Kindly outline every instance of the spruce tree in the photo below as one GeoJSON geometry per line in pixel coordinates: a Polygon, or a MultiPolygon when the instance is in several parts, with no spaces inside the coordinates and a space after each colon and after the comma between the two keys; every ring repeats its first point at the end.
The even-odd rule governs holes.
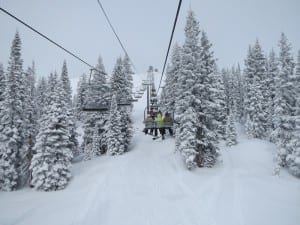
{"type": "Polygon", "coordinates": [[[183,156],[188,169],[191,169],[197,166],[197,156],[199,153],[199,145],[202,143],[198,131],[201,125],[198,121],[196,110],[196,102],[195,89],[194,87],[196,79],[196,68],[198,67],[199,51],[199,36],[200,30],[198,22],[196,19],[193,11],[189,11],[186,22],[185,31],[185,41],[182,50],[182,66],[180,76],[178,76],[178,87],[175,106],[175,119],[179,124],[176,128],[176,150],[180,152],[183,156]],[[186,120],[187,116],[192,118],[192,120],[186,120]],[[189,139],[190,143],[182,142],[189,139]]]}
{"type": "MultiPolygon", "coordinates": [[[[126,94],[128,94],[128,96],[132,96],[133,88],[133,76],[134,72],[132,70],[130,60],[127,54],[126,54],[123,60],[122,59],[123,64],[126,84],[126,94]]],[[[131,99],[130,97],[129,100],[131,99]]]]}
{"type": "Polygon", "coordinates": [[[240,65],[238,63],[238,65],[235,71],[234,78],[235,85],[234,92],[235,95],[234,96],[235,101],[236,115],[238,122],[239,122],[243,123],[245,119],[244,116],[244,90],[243,79],[241,73],[240,65]]]}
{"type": "Polygon", "coordinates": [[[199,39],[200,31],[198,21],[196,20],[193,12],[189,10],[185,30],[185,42],[182,49],[182,71],[178,79],[178,95],[176,101],[176,112],[175,116],[180,125],[178,127],[176,131],[176,148],[186,157],[186,147],[180,142],[185,139],[183,138],[194,139],[194,143],[187,148],[190,153],[189,158],[195,160],[194,163],[188,165],[189,168],[193,168],[189,165],[196,165],[200,167],[212,167],[216,162],[218,155],[218,138],[216,129],[218,119],[214,112],[219,106],[216,97],[219,95],[215,92],[213,82],[215,79],[213,75],[214,72],[215,62],[211,49],[211,45],[208,40],[205,32],[201,32],[201,39],[199,39]],[[190,112],[196,113],[196,122],[189,122],[185,120],[187,109],[190,112]],[[187,128],[190,138],[183,132],[187,128]]]}
{"type": "Polygon", "coordinates": [[[221,74],[218,69],[216,64],[215,63],[214,70],[214,71],[212,75],[212,87],[214,91],[212,92],[212,96],[211,96],[215,103],[216,104],[214,108],[214,117],[215,122],[214,125],[214,129],[218,135],[218,139],[224,139],[225,137],[226,131],[227,113],[225,109],[226,109],[225,93],[225,88],[221,74]]]}
{"type": "Polygon", "coordinates": [[[36,143],[34,147],[34,154],[30,168],[32,171],[32,177],[31,184],[36,190],[50,191],[64,189],[71,177],[70,169],[72,157],[72,144],[70,143],[68,127],[68,119],[66,113],[66,104],[64,100],[65,94],[61,83],[55,79],[58,77],[54,75],[50,78],[52,84],[56,84],[55,88],[50,86],[48,96],[52,96],[51,97],[45,111],[40,120],[40,127],[36,143]]]}
{"type": "Polygon", "coordinates": [[[126,77],[125,70],[123,62],[124,61],[120,58],[118,58],[114,68],[113,71],[111,79],[111,94],[116,96],[116,99],[118,103],[127,103],[130,99],[131,93],[128,88],[128,81],[126,77]]]}
{"type": "Polygon", "coordinates": [[[262,138],[266,137],[266,133],[268,129],[267,116],[266,114],[268,105],[269,96],[268,91],[266,85],[266,60],[263,54],[260,44],[257,40],[253,48],[249,48],[248,57],[246,61],[245,79],[246,85],[246,99],[245,103],[247,120],[251,120],[245,122],[248,124],[247,129],[247,134],[252,137],[257,138],[262,138]]]}
{"type": "Polygon", "coordinates": [[[229,146],[236,145],[237,143],[237,135],[235,126],[234,121],[233,115],[231,112],[230,114],[227,121],[226,130],[226,145],[229,146]]]}
{"type": "Polygon", "coordinates": [[[196,69],[199,71],[199,75],[198,80],[195,85],[196,92],[197,98],[197,109],[199,120],[201,124],[200,131],[199,131],[201,139],[204,143],[204,144],[200,146],[200,152],[204,152],[203,162],[198,162],[198,166],[210,167],[214,166],[216,162],[219,155],[217,130],[216,128],[218,125],[218,118],[216,113],[214,112],[219,111],[220,107],[218,101],[221,97],[215,87],[214,71],[215,65],[215,61],[213,52],[211,49],[212,45],[209,41],[205,32],[202,32],[200,43],[201,48],[199,61],[199,67],[196,69]]]}
{"type": "Polygon", "coordinates": [[[47,83],[45,78],[43,77],[41,77],[38,82],[36,90],[36,105],[38,106],[37,109],[37,118],[41,118],[42,114],[45,112],[45,108],[47,104],[47,95],[46,97],[47,90],[46,92],[47,87],[47,83]]]}
{"type": "Polygon", "coordinates": [[[292,150],[289,143],[291,142],[293,136],[293,132],[295,128],[295,117],[293,117],[295,100],[294,85],[291,81],[292,81],[292,77],[294,68],[294,63],[293,58],[291,52],[291,46],[288,42],[286,37],[282,32],[279,44],[280,49],[279,58],[279,73],[278,78],[276,83],[277,89],[275,97],[275,105],[274,116],[276,120],[274,122],[275,129],[271,135],[271,139],[276,143],[278,147],[277,158],[278,159],[277,164],[278,164],[277,168],[281,167],[285,167],[287,164],[287,156],[291,154],[292,150]]]}
{"type": "Polygon", "coordinates": [[[64,91],[63,99],[65,103],[66,107],[66,111],[68,122],[69,137],[70,141],[72,144],[72,151],[74,156],[77,156],[79,153],[79,148],[77,138],[78,135],[76,131],[76,124],[75,117],[72,105],[72,93],[70,81],[69,79],[67,66],[66,61],[64,61],[61,74],[60,81],[62,85],[63,93],[64,91]]]}
{"type": "Polygon", "coordinates": [[[276,120],[274,116],[273,115],[275,108],[275,98],[277,90],[276,84],[278,81],[279,68],[278,67],[278,60],[274,51],[273,49],[269,54],[267,71],[268,77],[268,85],[270,90],[270,94],[269,111],[268,109],[269,116],[268,120],[270,124],[270,130],[272,130],[275,128],[275,124],[274,126],[276,120]]]}
{"type": "Polygon", "coordinates": [[[24,159],[24,166],[23,170],[27,172],[26,176],[26,180],[23,182],[28,183],[28,179],[30,175],[29,172],[29,168],[33,153],[33,148],[35,144],[37,132],[38,132],[38,118],[36,100],[35,76],[35,67],[34,62],[31,67],[28,68],[24,78],[25,89],[24,110],[24,118],[25,126],[24,124],[25,136],[25,146],[27,150],[27,155],[24,159]]]}
{"type": "Polygon", "coordinates": [[[177,129],[176,134],[176,141],[178,146],[177,147],[180,151],[186,165],[189,170],[193,169],[197,166],[197,162],[202,161],[204,157],[202,152],[197,152],[197,146],[203,143],[197,137],[197,125],[199,122],[194,108],[189,104],[187,104],[187,107],[184,116],[182,116],[180,121],[181,121],[180,125],[177,129]]]}
{"type": "MultiPolygon", "coordinates": [[[[106,130],[105,125],[108,119],[108,114],[105,112],[91,112],[86,114],[84,122],[84,127],[83,146],[85,154],[89,155],[91,150],[92,146],[103,146],[97,151],[97,155],[100,155],[106,152],[105,146],[106,146],[105,134],[106,130]],[[99,140],[100,144],[93,144],[93,138],[95,129],[99,133],[96,135],[100,137],[96,140],[99,140]]],[[[110,89],[106,79],[107,74],[106,74],[102,59],[103,58],[99,57],[97,65],[92,77],[88,83],[88,87],[87,92],[85,99],[85,105],[87,106],[91,105],[92,106],[96,105],[97,106],[109,106],[110,93],[110,89]]]]}
{"type": "Polygon", "coordinates": [[[231,109],[235,109],[235,105],[234,92],[235,91],[234,80],[235,69],[233,66],[231,70],[230,71],[227,67],[226,69],[224,68],[221,70],[222,78],[224,86],[225,102],[226,103],[225,108],[226,113],[228,116],[231,109]]]}
{"type": "MultiPolygon", "coordinates": [[[[132,110],[133,105],[129,106],[123,107],[120,109],[121,117],[121,129],[124,136],[123,141],[125,152],[129,151],[129,147],[133,136],[133,124],[131,116],[132,110]]],[[[123,60],[123,64],[126,84],[125,85],[124,93],[128,94],[127,101],[128,104],[131,100],[132,99],[133,85],[133,73],[128,55],[125,55],[124,59],[123,60]]]]}
{"type": "Polygon", "coordinates": [[[84,73],[80,78],[80,79],[77,86],[76,104],[75,106],[76,108],[76,116],[79,121],[82,121],[83,119],[83,109],[86,102],[87,92],[88,85],[86,76],[84,73]]]}
{"type": "Polygon", "coordinates": [[[286,158],[288,168],[290,172],[296,176],[300,177],[300,134],[299,136],[300,130],[300,51],[298,51],[298,55],[297,60],[295,75],[293,81],[293,85],[294,87],[296,100],[294,112],[295,126],[292,136],[291,140],[288,144],[287,148],[292,150],[291,151],[287,156],[287,160],[286,158]]]}
{"type": "Polygon", "coordinates": [[[180,46],[176,43],[173,48],[173,50],[171,58],[171,63],[167,68],[165,83],[164,88],[164,107],[165,107],[164,111],[172,113],[175,111],[175,104],[177,93],[176,93],[178,89],[177,84],[178,78],[181,72],[181,50],[180,46]]]}
{"type": "Polygon", "coordinates": [[[24,89],[24,82],[22,65],[23,61],[21,57],[21,40],[18,32],[17,32],[12,43],[10,56],[8,64],[7,79],[5,94],[5,100],[1,106],[0,117],[1,122],[0,127],[1,144],[0,149],[0,189],[9,191],[10,190],[15,190],[18,186],[22,185],[23,181],[26,177],[27,171],[23,171],[27,154],[25,146],[24,119],[24,105],[23,105],[25,96],[24,89]]]}
{"type": "Polygon", "coordinates": [[[67,64],[65,60],[63,63],[61,75],[60,79],[62,83],[62,86],[65,92],[65,100],[68,105],[71,106],[72,102],[72,91],[69,77],[68,73],[67,64]]]}
{"type": "Polygon", "coordinates": [[[124,153],[125,151],[124,140],[124,136],[123,136],[120,124],[121,120],[121,115],[118,109],[117,103],[117,99],[115,95],[113,95],[111,103],[110,113],[107,128],[108,129],[107,136],[107,150],[110,155],[119,155],[124,153]]]}
{"type": "Polygon", "coordinates": [[[3,66],[0,62],[0,102],[4,101],[5,97],[6,81],[5,73],[4,72],[3,66]]]}

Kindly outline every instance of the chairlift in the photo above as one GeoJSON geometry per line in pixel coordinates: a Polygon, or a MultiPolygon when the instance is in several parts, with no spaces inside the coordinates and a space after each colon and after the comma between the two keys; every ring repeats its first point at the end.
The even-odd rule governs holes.
{"type": "MultiPolygon", "coordinates": [[[[88,112],[105,112],[110,110],[110,102],[106,104],[91,104],[84,106],[82,110],[88,112]]],[[[130,102],[126,103],[128,102],[120,103],[122,102],[118,103],[117,104],[117,105],[122,107],[125,106],[129,106],[133,105],[130,103],[138,100],[132,99],[131,98],[130,102]]]]}
{"type": "MultiPolygon", "coordinates": [[[[158,125],[157,121],[147,121],[143,123],[145,124],[145,128],[148,129],[154,129],[163,128],[167,129],[169,128],[173,128],[174,122],[173,123],[174,119],[174,111],[172,114],[172,120],[173,118],[172,122],[164,122],[163,125],[158,125]]],[[[147,115],[149,112],[147,110],[147,106],[144,111],[144,121],[147,117],[147,115]]],[[[152,108],[150,109],[154,109],[155,112],[158,112],[158,105],[157,108],[152,108]]]]}
{"type": "MultiPolygon", "coordinates": [[[[88,112],[106,112],[110,110],[111,104],[111,97],[112,96],[108,97],[103,101],[104,102],[99,104],[95,103],[86,104],[83,108],[82,110],[88,112]]],[[[132,102],[137,101],[132,96],[131,99],[126,99],[126,101],[122,102],[118,102],[117,105],[122,107],[123,106],[131,106],[132,104],[132,102]]],[[[92,74],[93,69],[91,69],[89,81],[89,87],[91,87],[92,86],[90,82],[92,74]]]]}

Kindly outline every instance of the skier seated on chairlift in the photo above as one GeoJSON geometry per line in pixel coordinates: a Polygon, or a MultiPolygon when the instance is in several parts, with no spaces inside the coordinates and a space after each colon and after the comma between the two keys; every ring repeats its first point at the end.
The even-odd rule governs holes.
{"type": "Polygon", "coordinates": [[[154,120],[155,114],[155,113],[152,107],[151,109],[150,107],[150,111],[148,113],[154,120]]]}
{"type": "Polygon", "coordinates": [[[172,128],[173,124],[173,120],[170,114],[171,113],[166,112],[164,118],[163,117],[163,122],[166,130],[167,128],[171,137],[172,135],[173,137],[173,132],[172,128]]]}
{"type": "Polygon", "coordinates": [[[148,131],[150,135],[153,135],[153,131],[154,131],[154,135],[157,136],[157,128],[156,130],[154,120],[152,115],[148,113],[147,116],[147,117],[144,121],[143,123],[145,124],[145,127],[143,131],[146,134],[148,134],[148,131]]]}
{"type": "Polygon", "coordinates": [[[163,140],[165,139],[165,134],[164,123],[162,113],[163,112],[159,111],[158,112],[155,118],[156,126],[159,130],[163,140]]]}

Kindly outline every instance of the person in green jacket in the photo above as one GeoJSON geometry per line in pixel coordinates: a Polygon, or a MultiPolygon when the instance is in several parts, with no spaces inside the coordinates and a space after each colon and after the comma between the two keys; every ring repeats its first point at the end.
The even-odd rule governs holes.
{"type": "Polygon", "coordinates": [[[164,125],[163,122],[163,118],[162,113],[163,112],[159,111],[156,116],[155,119],[156,125],[159,130],[160,134],[162,135],[162,139],[166,138],[164,137],[165,133],[165,130],[163,126],[164,125]]]}

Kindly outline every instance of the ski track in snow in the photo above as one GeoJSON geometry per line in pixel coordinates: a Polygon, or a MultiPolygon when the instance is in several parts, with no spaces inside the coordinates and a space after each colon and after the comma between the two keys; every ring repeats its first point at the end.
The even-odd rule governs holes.
{"type": "Polygon", "coordinates": [[[63,191],[45,193],[36,191],[26,188],[16,192],[6,193],[0,193],[0,225],[7,225],[150,225],[284,225],[297,225],[300,220],[300,181],[283,171],[281,177],[272,177],[274,146],[268,142],[252,139],[248,140],[239,126],[239,145],[230,147],[221,146],[222,162],[218,163],[215,168],[200,168],[193,171],[187,170],[179,154],[174,152],[174,138],[168,137],[164,140],[152,140],[152,136],[142,133],[145,97],[135,104],[133,116],[134,124],[134,135],[130,152],[120,156],[102,156],[91,161],[75,163],[72,170],[73,178],[68,187],[63,191]]]}

